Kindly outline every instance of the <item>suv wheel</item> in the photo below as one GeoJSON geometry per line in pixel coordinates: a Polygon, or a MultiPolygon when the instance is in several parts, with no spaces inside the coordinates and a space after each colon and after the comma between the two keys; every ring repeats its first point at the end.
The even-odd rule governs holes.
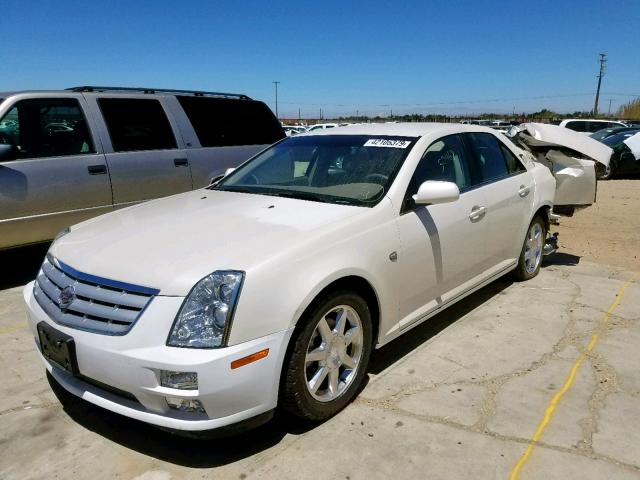
{"type": "Polygon", "coordinates": [[[321,421],[333,416],[347,405],[357,393],[365,377],[372,346],[372,324],[370,311],[365,301],[358,295],[348,291],[336,291],[321,299],[301,320],[301,325],[293,339],[293,346],[284,367],[281,395],[281,406],[293,415],[310,420],[321,421]]]}

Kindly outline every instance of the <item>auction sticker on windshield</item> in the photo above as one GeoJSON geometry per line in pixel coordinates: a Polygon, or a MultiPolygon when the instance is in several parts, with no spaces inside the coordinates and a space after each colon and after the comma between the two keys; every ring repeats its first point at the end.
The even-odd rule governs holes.
{"type": "Polygon", "coordinates": [[[376,147],[399,148],[404,149],[408,147],[411,143],[411,141],[405,140],[381,139],[369,139],[364,143],[363,147],[376,147]]]}

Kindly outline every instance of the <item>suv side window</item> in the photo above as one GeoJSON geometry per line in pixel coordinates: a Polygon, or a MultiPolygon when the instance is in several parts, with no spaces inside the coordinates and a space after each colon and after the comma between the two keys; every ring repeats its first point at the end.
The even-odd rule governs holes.
{"type": "Polygon", "coordinates": [[[506,177],[510,174],[506,161],[498,140],[494,135],[487,133],[469,133],[465,135],[469,140],[471,146],[476,156],[482,178],[482,182],[486,183],[506,177]]]}
{"type": "Polygon", "coordinates": [[[262,102],[247,100],[207,97],[176,96],[194,129],[202,147],[234,146],[247,145],[272,144],[285,137],[284,131],[276,118],[266,105],[262,102]]]}
{"type": "Polygon", "coordinates": [[[0,144],[12,145],[13,151],[7,159],[37,158],[78,155],[96,153],[87,124],[79,103],[76,99],[68,98],[57,99],[51,98],[43,99],[30,99],[18,101],[0,121],[0,144]]]}
{"type": "Polygon", "coordinates": [[[166,115],[159,101],[154,99],[143,99],[99,98],[98,103],[108,129],[114,151],[120,152],[154,150],[175,149],[177,145],[173,131],[166,115]]]}

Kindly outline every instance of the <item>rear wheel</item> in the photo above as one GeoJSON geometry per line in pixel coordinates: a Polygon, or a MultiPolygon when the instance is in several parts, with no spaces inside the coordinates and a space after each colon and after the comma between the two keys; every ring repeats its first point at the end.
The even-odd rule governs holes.
{"type": "Polygon", "coordinates": [[[597,164],[596,169],[596,175],[599,180],[608,180],[612,178],[615,174],[615,168],[614,164],[610,161],[609,165],[605,166],[599,163],[597,164]]]}
{"type": "Polygon", "coordinates": [[[285,364],[281,392],[281,407],[296,416],[316,421],[327,419],[335,414],[347,405],[357,393],[364,379],[372,346],[372,324],[370,311],[366,303],[360,296],[348,291],[338,291],[328,295],[316,303],[310,312],[301,320],[302,324],[295,335],[291,351],[285,364]]]}
{"type": "Polygon", "coordinates": [[[532,221],[528,229],[519,259],[515,272],[516,279],[523,281],[535,277],[539,272],[541,266],[544,246],[546,238],[547,231],[545,222],[540,216],[536,216],[532,221]]]}

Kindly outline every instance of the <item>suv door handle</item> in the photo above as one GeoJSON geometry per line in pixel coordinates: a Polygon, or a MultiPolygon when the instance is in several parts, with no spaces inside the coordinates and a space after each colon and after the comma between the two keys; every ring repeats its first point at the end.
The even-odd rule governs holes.
{"type": "Polygon", "coordinates": [[[186,158],[178,158],[174,159],[174,165],[177,167],[184,166],[188,166],[188,159],[186,158]]]}
{"type": "Polygon", "coordinates": [[[100,165],[91,165],[87,167],[88,171],[90,175],[95,175],[106,174],[107,170],[106,165],[102,164],[100,165]]]}
{"type": "Polygon", "coordinates": [[[530,187],[527,187],[523,185],[521,185],[518,192],[519,196],[524,198],[525,197],[530,193],[530,187]]]}
{"type": "Polygon", "coordinates": [[[482,206],[474,206],[472,209],[470,215],[469,213],[469,218],[471,221],[475,221],[480,219],[485,215],[486,211],[486,207],[482,206]]]}

